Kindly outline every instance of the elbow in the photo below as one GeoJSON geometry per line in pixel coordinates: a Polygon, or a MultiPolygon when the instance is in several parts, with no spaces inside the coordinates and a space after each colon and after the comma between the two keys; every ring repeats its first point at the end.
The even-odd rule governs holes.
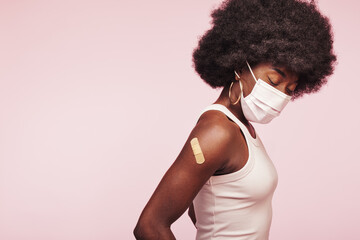
{"type": "Polygon", "coordinates": [[[145,232],[146,228],[143,225],[138,222],[133,231],[133,233],[135,237],[135,239],[139,240],[143,240],[148,239],[147,235],[148,235],[146,231],[145,232]]]}
{"type": "Polygon", "coordinates": [[[139,225],[140,224],[137,224],[134,229],[133,232],[133,234],[136,240],[137,238],[137,240],[141,239],[141,229],[139,225]]]}
{"type": "Polygon", "coordinates": [[[140,218],[138,222],[133,231],[133,233],[136,239],[139,240],[145,240],[158,239],[157,232],[156,234],[156,229],[152,226],[150,221],[147,221],[140,218]]]}
{"type": "Polygon", "coordinates": [[[157,221],[153,219],[145,219],[140,217],[140,218],[133,232],[134,235],[137,240],[147,240],[170,239],[175,240],[175,238],[170,229],[170,226],[165,225],[159,221],[157,221]]]}

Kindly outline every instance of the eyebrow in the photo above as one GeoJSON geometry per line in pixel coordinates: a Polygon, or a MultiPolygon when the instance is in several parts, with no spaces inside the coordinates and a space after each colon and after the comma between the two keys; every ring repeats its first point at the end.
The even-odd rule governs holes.
{"type": "Polygon", "coordinates": [[[271,68],[280,74],[283,78],[286,78],[286,74],[284,72],[277,68],[271,68]]]}

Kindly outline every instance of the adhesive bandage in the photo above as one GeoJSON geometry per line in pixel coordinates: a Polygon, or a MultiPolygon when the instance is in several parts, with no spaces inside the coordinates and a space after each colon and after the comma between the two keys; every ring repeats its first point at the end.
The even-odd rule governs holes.
{"type": "Polygon", "coordinates": [[[194,137],[196,138],[193,138],[190,142],[196,161],[197,164],[201,164],[205,162],[205,159],[203,154],[199,143],[198,138],[194,137]]]}

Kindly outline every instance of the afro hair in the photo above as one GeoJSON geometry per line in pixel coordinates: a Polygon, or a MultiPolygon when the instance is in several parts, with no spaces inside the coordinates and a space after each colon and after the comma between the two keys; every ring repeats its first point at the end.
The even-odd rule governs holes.
{"type": "Polygon", "coordinates": [[[232,82],[235,69],[242,69],[245,65],[246,60],[253,65],[263,62],[268,62],[274,65],[282,65],[298,74],[299,78],[297,87],[294,92],[293,98],[299,97],[306,93],[317,92],[323,84],[327,83],[327,77],[333,73],[336,57],[333,52],[333,36],[329,19],[321,14],[313,1],[309,2],[297,0],[227,0],[211,13],[212,21],[212,28],[203,35],[193,53],[193,61],[195,69],[202,79],[213,88],[224,87],[232,82]]]}

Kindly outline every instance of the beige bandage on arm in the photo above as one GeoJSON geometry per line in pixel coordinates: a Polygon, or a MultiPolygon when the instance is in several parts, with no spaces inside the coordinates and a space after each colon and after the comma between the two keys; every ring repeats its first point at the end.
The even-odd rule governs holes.
{"type": "Polygon", "coordinates": [[[198,138],[194,137],[196,138],[194,138],[190,141],[194,156],[195,156],[196,162],[197,164],[201,164],[205,162],[205,159],[203,154],[199,143],[198,138]]]}

